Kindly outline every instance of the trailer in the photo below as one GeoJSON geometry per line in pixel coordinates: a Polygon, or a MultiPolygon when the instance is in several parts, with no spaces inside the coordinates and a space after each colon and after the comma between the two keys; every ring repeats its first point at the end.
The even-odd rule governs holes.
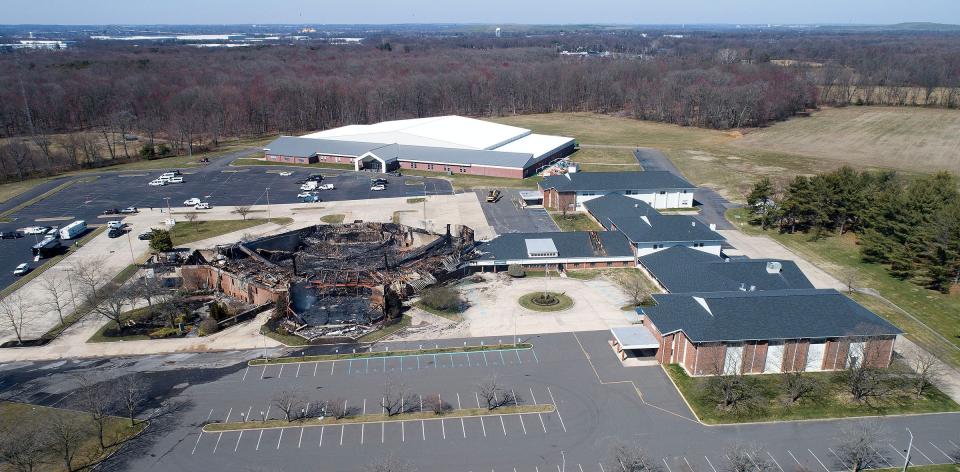
{"type": "Polygon", "coordinates": [[[50,236],[31,247],[33,254],[37,259],[43,259],[56,256],[62,254],[65,248],[57,238],[50,236]]]}
{"type": "Polygon", "coordinates": [[[85,232],[87,228],[86,222],[82,220],[78,220],[71,223],[60,229],[59,234],[61,239],[67,240],[75,238],[85,232]]]}

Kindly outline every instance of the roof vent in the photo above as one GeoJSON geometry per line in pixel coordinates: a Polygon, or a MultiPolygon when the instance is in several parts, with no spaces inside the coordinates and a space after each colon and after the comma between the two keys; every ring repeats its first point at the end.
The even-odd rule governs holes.
{"type": "Polygon", "coordinates": [[[755,285],[751,285],[749,288],[749,291],[752,292],[756,291],[756,287],[755,285]]]}
{"type": "Polygon", "coordinates": [[[696,226],[696,222],[695,221],[691,221],[691,226],[694,227],[696,226]]]}
{"type": "Polygon", "coordinates": [[[744,283],[740,283],[739,290],[742,291],[746,291],[746,287],[744,283]]]}
{"type": "Polygon", "coordinates": [[[709,228],[711,231],[715,231],[716,229],[716,224],[711,223],[709,226],[709,228]]]}
{"type": "Polygon", "coordinates": [[[768,261],[766,264],[766,269],[767,273],[772,274],[779,274],[782,270],[782,263],[777,261],[768,261]]]}
{"type": "Polygon", "coordinates": [[[645,215],[644,215],[640,217],[648,226],[652,227],[652,223],[650,222],[648,217],[645,215]]]}
{"type": "Polygon", "coordinates": [[[713,316],[712,312],[709,306],[704,298],[695,296],[692,298],[706,311],[712,316],[713,316]]]}
{"type": "Polygon", "coordinates": [[[634,208],[639,208],[639,204],[637,203],[635,203],[634,206],[634,208]]]}

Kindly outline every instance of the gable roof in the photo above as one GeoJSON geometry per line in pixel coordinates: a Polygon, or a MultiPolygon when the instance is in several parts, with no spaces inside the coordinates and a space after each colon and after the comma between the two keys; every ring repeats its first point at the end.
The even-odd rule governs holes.
{"type": "Polygon", "coordinates": [[[814,287],[793,261],[768,259],[743,259],[726,261],[711,254],[684,246],[675,246],[639,258],[642,265],[669,291],[674,293],[693,292],[711,292],[748,290],[752,287],[757,290],[810,289],[814,287]]]}
{"type": "Polygon", "coordinates": [[[529,259],[527,248],[527,241],[547,239],[551,240],[559,258],[633,257],[633,253],[625,237],[617,232],[594,232],[600,243],[600,248],[595,248],[592,242],[591,232],[584,231],[572,232],[518,233],[506,233],[479,245],[477,249],[480,255],[477,260],[495,260],[499,261],[506,260],[529,259]]]}
{"type": "Polygon", "coordinates": [[[688,338],[695,342],[823,338],[834,337],[893,335],[903,333],[898,328],[834,289],[805,289],[750,292],[728,292],[669,294],[653,294],[656,306],[645,308],[645,313],[661,333],[683,331],[688,338]]]}
{"type": "Polygon", "coordinates": [[[633,243],[663,243],[701,241],[723,241],[724,238],[694,217],[685,215],[662,215],[645,202],[619,194],[613,193],[584,202],[587,211],[608,230],[614,228],[624,233],[633,243]]]}
{"type": "Polygon", "coordinates": [[[554,188],[561,192],[586,191],[646,190],[677,189],[695,189],[696,187],[686,180],[668,171],[642,171],[640,172],[579,172],[545,177],[540,184],[541,188],[546,189],[554,188]]]}
{"type": "Polygon", "coordinates": [[[384,146],[380,143],[329,140],[287,136],[281,136],[264,147],[264,151],[270,154],[295,157],[310,157],[320,153],[325,154],[349,156],[357,157],[369,151],[384,146]]]}

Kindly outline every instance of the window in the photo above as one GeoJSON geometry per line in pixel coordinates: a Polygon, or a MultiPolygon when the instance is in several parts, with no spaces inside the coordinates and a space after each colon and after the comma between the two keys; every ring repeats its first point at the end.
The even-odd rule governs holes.
{"type": "Polygon", "coordinates": [[[427,169],[429,170],[433,170],[434,168],[434,164],[427,164],[427,169]]]}
{"type": "Polygon", "coordinates": [[[661,195],[665,195],[666,193],[666,191],[661,191],[659,192],[661,195]]]}
{"type": "Polygon", "coordinates": [[[467,168],[463,167],[460,167],[459,170],[460,173],[465,173],[467,172],[467,168]]]}
{"type": "Polygon", "coordinates": [[[416,169],[417,168],[417,164],[416,162],[412,162],[411,164],[410,162],[410,166],[412,169],[416,169]]]}
{"type": "Polygon", "coordinates": [[[686,190],[682,190],[681,192],[682,194],[686,194],[687,192],[686,190]]]}
{"type": "Polygon", "coordinates": [[[444,171],[448,172],[452,169],[448,166],[444,166],[444,171]]]}
{"type": "Polygon", "coordinates": [[[613,266],[613,262],[609,261],[605,263],[607,267],[611,267],[613,266]]]}
{"type": "Polygon", "coordinates": [[[697,248],[704,247],[704,243],[695,243],[694,242],[693,247],[697,248]]]}

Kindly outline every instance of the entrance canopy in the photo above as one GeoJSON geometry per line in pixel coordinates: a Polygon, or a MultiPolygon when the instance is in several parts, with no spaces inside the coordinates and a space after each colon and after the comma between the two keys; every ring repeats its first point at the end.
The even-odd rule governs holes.
{"type": "Polygon", "coordinates": [[[621,349],[628,350],[651,349],[655,349],[659,348],[659,343],[649,331],[643,326],[629,327],[625,327],[611,328],[611,332],[621,349]]]}

